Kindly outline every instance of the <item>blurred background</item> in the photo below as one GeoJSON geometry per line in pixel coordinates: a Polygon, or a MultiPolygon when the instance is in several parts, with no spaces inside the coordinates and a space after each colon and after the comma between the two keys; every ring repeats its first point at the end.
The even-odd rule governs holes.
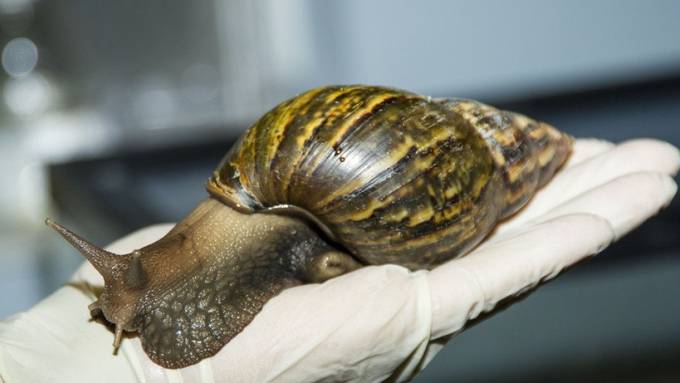
{"type": "MultiPolygon", "coordinates": [[[[388,85],[431,95],[474,98],[545,120],[573,135],[618,141],[641,136],[660,138],[680,146],[680,2],[676,1],[446,1],[357,1],[236,1],[170,2],[157,0],[101,2],[81,1],[0,0],[0,319],[28,308],[65,282],[82,259],[42,223],[48,214],[100,245],[151,223],[176,221],[206,196],[202,185],[235,138],[265,110],[302,90],[324,84],[359,83],[388,85]]],[[[456,337],[416,381],[421,382],[679,382],[680,376],[680,206],[677,197],[670,208],[587,264],[573,270],[514,307],[456,337]]]]}

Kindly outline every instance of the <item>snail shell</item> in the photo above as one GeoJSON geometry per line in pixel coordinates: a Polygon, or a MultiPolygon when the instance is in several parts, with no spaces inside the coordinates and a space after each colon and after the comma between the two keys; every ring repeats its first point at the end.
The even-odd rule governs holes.
{"type": "Polygon", "coordinates": [[[45,221],[80,252],[104,277],[105,287],[98,299],[89,308],[93,317],[101,317],[115,325],[114,348],[119,347],[124,331],[137,332],[150,359],[166,368],[181,368],[213,355],[249,324],[267,301],[286,288],[304,283],[321,282],[368,264],[394,263],[413,269],[430,268],[446,260],[464,254],[486,236],[498,221],[520,209],[541,185],[545,184],[569,155],[571,139],[550,126],[513,112],[507,112],[470,100],[434,99],[399,90],[372,86],[336,86],[313,89],[278,105],[253,125],[229,151],[206,185],[209,197],[160,240],[128,254],[114,254],[97,247],[52,220],[45,221]]]}
{"type": "Polygon", "coordinates": [[[333,239],[365,263],[374,264],[395,263],[414,269],[430,267],[467,251],[487,235],[497,221],[515,212],[548,180],[570,152],[570,138],[548,125],[515,113],[501,111],[475,101],[428,98],[404,91],[372,86],[337,86],[313,89],[279,105],[256,122],[226,156],[206,186],[212,196],[241,211],[253,212],[294,206],[309,216],[333,239]]]}

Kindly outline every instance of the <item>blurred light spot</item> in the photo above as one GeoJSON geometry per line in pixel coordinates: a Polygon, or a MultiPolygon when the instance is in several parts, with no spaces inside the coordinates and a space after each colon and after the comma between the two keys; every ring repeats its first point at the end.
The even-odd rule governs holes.
{"type": "Polygon", "coordinates": [[[3,49],[1,59],[3,68],[11,77],[21,77],[26,75],[34,69],[38,61],[38,50],[35,44],[30,39],[21,37],[10,40],[3,49]]]}
{"type": "Polygon", "coordinates": [[[53,103],[55,98],[55,93],[47,79],[39,73],[33,73],[25,77],[10,79],[5,84],[3,92],[4,100],[10,110],[21,117],[27,117],[45,112],[53,103]]]}
{"type": "Polygon", "coordinates": [[[154,129],[167,127],[172,124],[175,115],[175,110],[178,106],[176,95],[171,89],[168,82],[160,78],[149,78],[142,83],[134,96],[132,108],[137,119],[143,126],[154,129]]]}
{"type": "Polygon", "coordinates": [[[194,63],[183,72],[181,77],[183,93],[189,101],[199,104],[213,100],[218,95],[220,84],[219,74],[216,69],[212,66],[200,63],[194,63]]]}
{"type": "Polygon", "coordinates": [[[0,13],[11,15],[31,11],[33,7],[33,0],[0,0],[0,13]]]}
{"type": "Polygon", "coordinates": [[[52,112],[30,121],[23,130],[26,134],[22,150],[33,157],[52,162],[63,161],[79,156],[90,155],[100,155],[104,149],[115,144],[118,139],[115,129],[111,128],[107,121],[102,119],[100,115],[86,110],[72,111],[65,113],[52,112]]]}

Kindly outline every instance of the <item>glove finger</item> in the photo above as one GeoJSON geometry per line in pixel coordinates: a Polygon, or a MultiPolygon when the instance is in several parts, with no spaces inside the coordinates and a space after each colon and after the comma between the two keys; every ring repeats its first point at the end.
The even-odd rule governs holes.
{"type": "Polygon", "coordinates": [[[603,218],[590,214],[577,214],[560,217],[535,225],[523,228],[513,235],[477,250],[465,257],[448,262],[431,271],[428,278],[431,286],[432,306],[432,338],[437,338],[461,330],[467,321],[493,309],[497,303],[506,298],[518,295],[541,282],[552,278],[565,268],[586,257],[597,253],[606,247],[614,238],[614,233],[609,223],[603,218]]]}
{"type": "Polygon", "coordinates": [[[620,144],[613,149],[583,161],[558,173],[552,181],[547,184],[545,188],[538,192],[525,208],[496,228],[494,235],[499,235],[537,217],[546,213],[555,207],[589,190],[604,184],[620,176],[631,173],[648,171],[669,174],[675,174],[680,166],[680,153],[677,148],[665,142],[647,139],[639,139],[620,144]]]}
{"type": "Polygon", "coordinates": [[[614,148],[614,144],[608,141],[594,138],[579,138],[574,141],[572,153],[564,166],[564,169],[571,167],[591,158],[601,154],[614,148]]]}
{"type": "Polygon", "coordinates": [[[596,188],[557,207],[534,221],[543,221],[552,219],[559,216],[577,213],[591,213],[604,218],[610,222],[616,234],[616,238],[620,238],[668,205],[677,191],[677,185],[670,176],[660,173],[641,172],[622,176],[596,188]]]}
{"type": "MultiPolygon", "coordinates": [[[[609,225],[611,238],[613,240],[623,235],[656,213],[670,202],[677,190],[675,182],[665,174],[647,172],[625,175],[587,192],[569,201],[531,222],[532,226],[525,225],[513,231],[497,236],[466,257],[450,263],[457,264],[476,263],[480,257],[488,257],[487,253],[505,249],[509,252],[521,252],[526,256],[526,250],[505,247],[527,236],[527,230],[534,231],[546,225],[555,230],[553,234],[547,233],[545,239],[537,237],[534,246],[540,250],[542,241],[554,242],[563,250],[562,246],[568,247],[570,241],[591,240],[593,234],[597,234],[596,228],[582,222],[577,229],[583,233],[572,237],[573,231],[560,232],[557,222],[564,218],[584,216],[598,217],[609,225]]],[[[554,258],[555,263],[546,265],[553,273],[546,273],[534,265],[527,270],[539,271],[537,280],[549,279],[565,267],[576,262],[579,258],[567,259],[554,258]]],[[[478,297],[479,302],[491,302],[491,308],[498,300],[498,296],[491,298],[487,292],[478,297]]],[[[439,275],[441,269],[452,266],[446,264],[431,273],[431,284],[433,288],[433,297],[437,296],[433,279],[439,275]]],[[[474,310],[488,311],[490,306],[472,307],[469,319],[479,315],[474,310]]],[[[440,304],[434,304],[433,322],[444,316],[438,314],[436,309],[440,304]]],[[[506,262],[505,266],[510,267],[510,260],[518,258],[508,256],[506,260],[498,259],[499,263],[506,262]]],[[[476,279],[468,277],[468,286],[474,286],[476,279]]],[[[464,295],[469,296],[476,290],[469,287],[464,295]]],[[[433,334],[442,330],[433,323],[433,334]]],[[[583,256],[595,253],[586,251],[579,253],[583,256]]],[[[529,288],[539,282],[528,283],[525,288],[529,288]]],[[[490,290],[481,286],[478,291],[482,292],[490,290]]],[[[517,289],[510,289],[508,295],[512,295],[517,289]]],[[[465,324],[458,319],[459,327],[465,324]]],[[[539,258],[529,258],[535,262],[539,258]]]]}

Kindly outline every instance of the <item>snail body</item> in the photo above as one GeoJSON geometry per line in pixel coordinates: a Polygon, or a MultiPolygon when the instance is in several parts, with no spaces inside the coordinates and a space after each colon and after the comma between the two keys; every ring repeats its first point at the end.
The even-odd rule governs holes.
{"type": "Polygon", "coordinates": [[[572,139],[546,124],[470,100],[430,98],[391,88],[358,85],[315,88],[280,104],[252,125],[226,155],[206,185],[210,196],[159,241],[124,256],[105,252],[52,221],[47,222],[82,253],[105,278],[105,290],[89,310],[116,325],[116,348],[124,331],[138,331],[145,351],[156,363],[169,368],[185,367],[213,355],[250,322],[268,300],[287,287],[313,282],[321,282],[368,264],[397,264],[412,269],[427,269],[466,253],[488,235],[498,221],[516,212],[547,182],[569,155],[572,139]]]}

